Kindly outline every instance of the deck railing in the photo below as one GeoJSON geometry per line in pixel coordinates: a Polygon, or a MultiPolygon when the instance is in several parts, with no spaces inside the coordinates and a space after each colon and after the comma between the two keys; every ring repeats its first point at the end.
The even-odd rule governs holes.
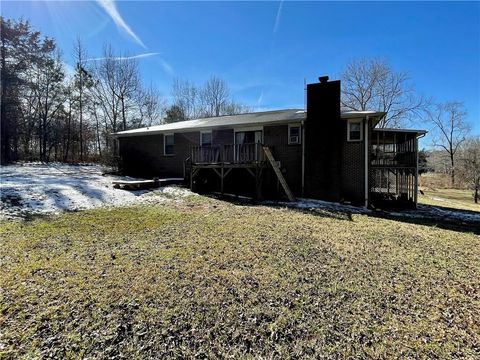
{"type": "Polygon", "coordinates": [[[230,144],[206,146],[191,146],[191,162],[194,164],[216,164],[220,163],[239,164],[259,163],[265,161],[265,155],[263,149],[263,145],[260,143],[251,143],[247,144],[230,144]]]}

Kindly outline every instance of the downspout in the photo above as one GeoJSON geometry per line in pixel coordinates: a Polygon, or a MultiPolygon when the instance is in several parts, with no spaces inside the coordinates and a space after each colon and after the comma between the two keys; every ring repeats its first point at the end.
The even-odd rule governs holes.
{"type": "Polygon", "coordinates": [[[364,141],[365,145],[364,148],[365,154],[364,158],[365,164],[364,186],[365,204],[364,203],[365,208],[367,208],[369,204],[369,190],[368,185],[369,187],[368,180],[368,162],[369,158],[368,153],[369,139],[368,134],[369,136],[369,117],[367,114],[365,124],[365,130],[364,141]]]}
{"type": "Polygon", "coordinates": [[[305,125],[303,119],[301,122],[301,131],[302,151],[302,163],[301,184],[302,188],[301,193],[303,198],[305,195],[305,125]]]}

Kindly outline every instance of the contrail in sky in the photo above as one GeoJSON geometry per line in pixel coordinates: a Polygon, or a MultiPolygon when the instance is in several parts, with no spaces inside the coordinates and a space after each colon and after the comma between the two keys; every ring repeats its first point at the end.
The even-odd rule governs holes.
{"type": "MultiPolygon", "coordinates": [[[[150,53],[146,53],[130,56],[125,56],[113,57],[110,59],[117,61],[127,60],[134,59],[138,59],[150,57],[155,56],[161,54],[157,52],[148,52],[150,53]]],[[[99,57],[97,58],[92,58],[86,60],[88,61],[99,61],[107,59],[106,57],[99,57]]]]}
{"type": "Polygon", "coordinates": [[[97,3],[101,6],[114,22],[117,26],[119,28],[128,34],[135,42],[141,46],[146,49],[145,45],[142,41],[133,31],[130,27],[124,20],[118,11],[115,2],[112,0],[97,0],[97,3]]]}
{"type": "Polygon", "coordinates": [[[260,105],[262,103],[264,94],[263,91],[264,90],[262,90],[260,95],[257,100],[257,105],[260,105]]]}
{"type": "Polygon", "coordinates": [[[279,27],[282,13],[283,3],[285,1],[281,0],[279,4],[279,6],[277,12],[276,18],[273,30],[273,35],[276,35],[277,32],[279,27]]]}

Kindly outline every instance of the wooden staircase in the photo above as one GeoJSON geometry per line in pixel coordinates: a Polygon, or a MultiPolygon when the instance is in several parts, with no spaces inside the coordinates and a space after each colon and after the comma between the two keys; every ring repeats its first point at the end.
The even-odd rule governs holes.
{"type": "Polygon", "coordinates": [[[290,201],[295,201],[295,198],[292,193],[280,169],[278,164],[275,160],[269,147],[264,145],[263,149],[273,169],[289,200],[290,201]]]}

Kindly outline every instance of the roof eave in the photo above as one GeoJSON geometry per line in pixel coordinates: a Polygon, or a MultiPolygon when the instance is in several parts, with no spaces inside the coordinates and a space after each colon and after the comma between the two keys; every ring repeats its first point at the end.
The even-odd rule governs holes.
{"type": "Polygon", "coordinates": [[[282,125],[292,123],[300,123],[305,119],[295,118],[293,119],[286,119],[274,121],[253,123],[246,123],[230,124],[210,126],[200,126],[184,128],[165,130],[149,130],[134,132],[125,133],[121,132],[113,133],[111,135],[116,138],[125,137],[129,137],[144,136],[165,134],[174,133],[179,133],[196,132],[208,130],[219,129],[228,129],[238,127],[245,128],[263,126],[278,125],[282,125]]]}

